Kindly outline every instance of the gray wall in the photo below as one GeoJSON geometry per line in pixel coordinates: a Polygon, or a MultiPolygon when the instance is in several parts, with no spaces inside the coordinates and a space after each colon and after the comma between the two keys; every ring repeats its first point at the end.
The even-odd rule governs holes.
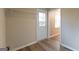
{"type": "Polygon", "coordinates": [[[7,23],[6,21],[7,25],[6,23],[7,27],[7,46],[9,46],[11,50],[15,49],[28,44],[29,43],[34,42],[36,39],[36,18],[37,20],[36,15],[36,9],[31,9],[27,8],[29,9],[25,8],[27,9],[6,9],[6,17],[7,23]]]}
{"type": "Polygon", "coordinates": [[[0,8],[0,48],[5,48],[6,46],[5,39],[6,41],[6,29],[5,22],[6,22],[5,18],[5,14],[4,9],[0,8]]]}
{"type": "Polygon", "coordinates": [[[62,22],[62,38],[61,43],[70,48],[74,50],[79,50],[79,9],[74,9],[76,8],[72,9],[62,9],[61,13],[62,17],[61,16],[62,22]]]}

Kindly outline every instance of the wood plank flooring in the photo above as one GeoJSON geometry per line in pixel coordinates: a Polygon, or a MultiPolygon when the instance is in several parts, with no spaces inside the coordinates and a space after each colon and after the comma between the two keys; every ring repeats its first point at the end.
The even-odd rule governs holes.
{"type": "Polygon", "coordinates": [[[65,47],[60,48],[60,37],[58,36],[56,36],[49,39],[46,39],[42,40],[37,43],[32,45],[18,50],[19,51],[68,51],[70,50],[63,48],[65,47]]]}

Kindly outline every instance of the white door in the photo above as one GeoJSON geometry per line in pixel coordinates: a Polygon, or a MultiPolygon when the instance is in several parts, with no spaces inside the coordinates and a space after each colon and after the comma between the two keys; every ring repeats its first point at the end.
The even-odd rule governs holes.
{"type": "Polygon", "coordinates": [[[37,31],[38,29],[37,34],[38,40],[41,40],[47,38],[47,12],[44,10],[39,10],[38,13],[38,19],[37,23],[38,24],[37,27],[38,25],[37,29],[38,27],[37,31]]]}

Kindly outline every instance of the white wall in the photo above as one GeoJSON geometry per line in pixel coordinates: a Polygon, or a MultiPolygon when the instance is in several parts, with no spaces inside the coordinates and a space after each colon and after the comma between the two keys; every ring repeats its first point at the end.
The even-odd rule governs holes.
{"type": "Polygon", "coordinates": [[[62,43],[66,46],[74,50],[79,50],[79,9],[74,9],[76,8],[72,9],[62,9],[61,16],[62,14],[62,39],[61,42],[62,40],[61,44],[62,43]]]}
{"type": "Polygon", "coordinates": [[[6,31],[5,20],[5,16],[4,9],[0,8],[0,48],[5,48],[6,46],[5,39],[6,41],[6,31]]]}
{"type": "Polygon", "coordinates": [[[6,17],[7,23],[6,21],[7,25],[7,46],[9,46],[11,50],[16,49],[14,48],[18,48],[29,43],[36,41],[36,25],[37,27],[36,22],[37,18],[35,17],[37,16],[36,13],[36,9],[31,9],[27,8],[29,9],[25,8],[27,9],[6,9],[6,17]]]}

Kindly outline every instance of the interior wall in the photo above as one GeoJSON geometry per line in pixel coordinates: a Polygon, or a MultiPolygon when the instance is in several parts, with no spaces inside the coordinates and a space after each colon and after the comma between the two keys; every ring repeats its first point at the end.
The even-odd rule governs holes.
{"type": "Polygon", "coordinates": [[[70,48],[73,50],[79,50],[79,9],[77,8],[73,8],[75,9],[72,8],[70,9],[62,9],[61,11],[62,19],[61,17],[62,21],[62,28],[61,26],[62,30],[62,38],[61,43],[70,48]]]}
{"type": "Polygon", "coordinates": [[[6,41],[5,43],[6,37],[6,28],[5,24],[6,22],[5,17],[5,13],[4,9],[0,8],[0,48],[5,48],[6,46],[6,41]]]}
{"type": "Polygon", "coordinates": [[[13,8],[15,9],[6,9],[6,17],[7,23],[6,21],[7,25],[6,23],[7,27],[7,46],[9,46],[11,50],[22,46],[30,43],[36,41],[36,20],[37,20],[36,16],[37,18],[36,9],[30,9],[32,8],[28,9],[30,8],[26,9],[28,8],[24,9],[17,9],[13,8]]]}

